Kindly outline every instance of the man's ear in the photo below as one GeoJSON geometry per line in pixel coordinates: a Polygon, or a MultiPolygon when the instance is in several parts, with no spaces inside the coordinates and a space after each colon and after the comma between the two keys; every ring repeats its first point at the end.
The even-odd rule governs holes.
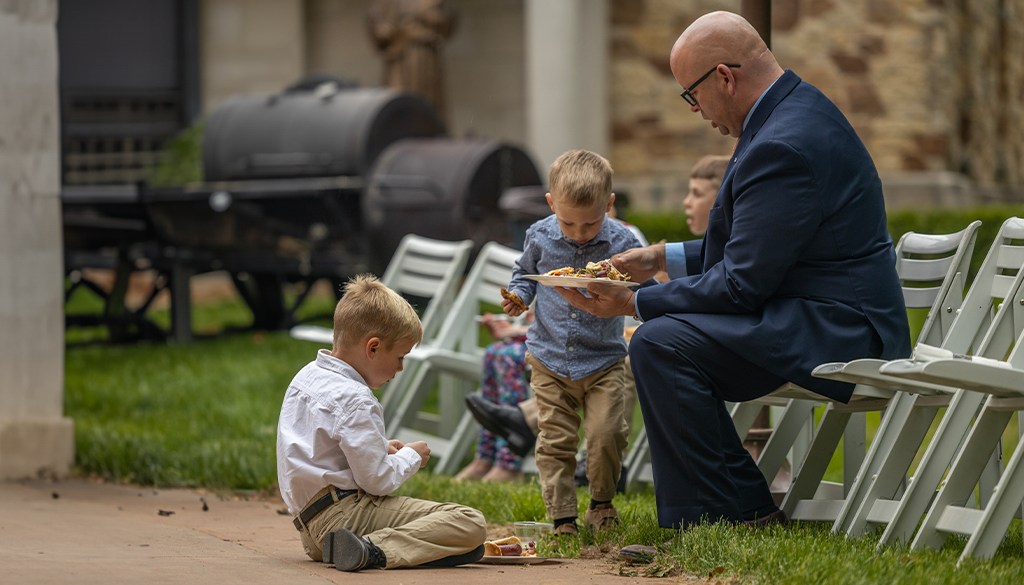
{"type": "Polygon", "coordinates": [[[372,337],[367,340],[365,347],[366,357],[371,360],[375,358],[377,353],[381,346],[381,340],[377,337],[372,337]]]}
{"type": "Polygon", "coordinates": [[[726,92],[731,96],[736,96],[736,81],[732,69],[724,65],[720,65],[719,73],[723,76],[726,84],[726,92]],[[721,67],[726,68],[723,73],[721,67]]]}

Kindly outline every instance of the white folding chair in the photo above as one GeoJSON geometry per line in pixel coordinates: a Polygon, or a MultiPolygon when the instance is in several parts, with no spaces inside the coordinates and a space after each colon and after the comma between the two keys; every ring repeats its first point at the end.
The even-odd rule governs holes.
{"type": "Polygon", "coordinates": [[[480,380],[484,350],[479,343],[479,325],[475,318],[482,313],[480,304],[501,305],[500,289],[510,282],[514,265],[521,252],[490,242],[483,247],[452,306],[444,320],[433,343],[415,348],[404,358],[409,371],[408,384],[393,415],[386,419],[386,427],[392,435],[404,442],[426,440],[431,449],[431,456],[440,459],[434,471],[445,474],[453,474],[472,445],[476,425],[464,404],[465,395],[476,390],[480,380]],[[421,411],[423,404],[434,389],[434,381],[439,381],[439,414],[421,411]]]}
{"type": "MultiPolygon", "coordinates": [[[[897,391],[897,396],[883,418],[876,439],[854,486],[833,526],[833,531],[857,536],[879,524],[887,524],[877,547],[896,541],[908,542],[953,457],[959,449],[982,402],[982,396],[946,385],[894,376],[901,364],[913,364],[913,360],[896,360],[882,365],[874,375],[868,367],[856,374],[858,379],[872,381],[877,387],[897,391]],[[941,407],[948,407],[904,493],[899,494],[898,490],[941,407]]],[[[1010,242],[1021,220],[1014,218],[1003,224],[970,290],[941,345],[942,349],[956,353],[1004,359],[1013,341],[990,336],[989,332],[1004,311],[1013,309],[1002,303],[1003,299],[1014,294],[1021,284],[1021,261],[1010,242]],[[1007,271],[1018,273],[1016,277],[1007,275],[1007,271]]],[[[1001,453],[997,450],[986,460],[987,472],[981,479],[982,506],[987,502],[989,487],[998,481],[1001,453]]],[[[930,345],[919,343],[914,355],[918,359],[930,345]]],[[[823,373],[828,376],[830,368],[822,366],[823,373]]]]}
{"type": "MultiPolygon", "coordinates": [[[[452,242],[435,240],[408,233],[401,241],[384,274],[381,278],[382,283],[399,293],[429,299],[421,319],[424,333],[422,345],[428,345],[432,343],[453,301],[460,279],[464,272],[473,244],[471,240],[452,242]]],[[[401,372],[384,388],[381,400],[386,419],[393,412],[406,386],[407,372],[401,372]]],[[[330,328],[308,325],[298,325],[289,330],[292,338],[332,345],[334,332],[330,328]]]]}
{"type": "MultiPolygon", "coordinates": [[[[959,562],[973,555],[985,558],[992,556],[1001,542],[1012,519],[1020,512],[1024,494],[1024,440],[1019,442],[993,490],[981,484],[979,492],[980,510],[967,505],[988,468],[992,451],[1001,452],[1000,440],[1014,413],[1024,410],[1024,271],[1024,246],[1014,243],[1024,240],[1024,220],[1014,218],[1006,223],[1001,231],[1000,258],[1005,267],[1001,282],[1014,278],[1004,294],[1001,306],[981,345],[992,350],[982,352],[981,357],[955,356],[924,361],[899,361],[883,366],[882,371],[889,375],[962,388],[964,392],[986,399],[983,406],[954,460],[944,483],[931,501],[937,482],[930,482],[922,487],[931,502],[926,516],[911,545],[915,551],[927,546],[939,549],[951,532],[970,537],[959,562]],[[1000,361],[1010,346],[1014,347],[1004,363],[1000,361]],[[1016,278],[1004,273],[1013,270],[1017,270],[1016,278]]],[[[929,449],[922,464],[928,460],[947,461],[963,436],[959,429],[939,428],[932,443],[944,442],[944,448],[929,449]]],[[[970,404],[950,405],[946,417],[969,419],[976,414],[970,404]]],[[[1018,414],[1018,434],[1024,429],[1018,414]]]]}
{"type": "MultiPolygon", "coordinates": [[[[864,412],[883,410],[893,393],[858,385],[849,404],[831,403],[799,467],[794,466],[794,478],[782,507],[792,518],[807,520],[834,520],[847,493],[864,458],[865,432],[864,412]],[[842,485],[822,481],[825,471],[844,433],[844,481],[842,485]]],[[[964,284],[980,221],[976,221],[963,230],[953,234],[935,235],[908,233],[896,245],[897,264],[896,268],[902,282],[905,302],[908,308],[932,308],[919,337],[930,340],[941,337],[951,324],[952,319],[935,319],[947,307],[951,311],[959,308],[964,284]],[[915,259],[920,255],[927,255],[928,259],[915,259]]],[[[800,434],[812,418],[815,406],[828,399],[790,383],[761,399],[732,405],[730,410],[738,435],[746,437],[759,410],[765,405],[784,408],[783,412],[757,462],[768,483],[772,482],[800,434]]],[[[652,476],[645,436],[642,432],[635,442],[627,459],[629,482],[650,481],[652,476]]],[[[875,360],[875,371],[883,360],[875,360]]]]}

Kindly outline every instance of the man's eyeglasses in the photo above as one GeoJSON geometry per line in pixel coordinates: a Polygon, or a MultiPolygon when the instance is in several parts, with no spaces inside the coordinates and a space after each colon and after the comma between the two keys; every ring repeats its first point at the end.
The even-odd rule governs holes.
{"type": "MultiPolygon", "coordinates": [[[[692,96],[691,91],[695,89],[698,85],[708,78],[713,72],[717,70],[718,65],[717,65],[702,76],[693,84],[684,90],[680,95],[690,106],[698,106],[696,99],[692,96]]],[[[739,68],[740,64],[723,64],[727,67],[739,68]]]]}

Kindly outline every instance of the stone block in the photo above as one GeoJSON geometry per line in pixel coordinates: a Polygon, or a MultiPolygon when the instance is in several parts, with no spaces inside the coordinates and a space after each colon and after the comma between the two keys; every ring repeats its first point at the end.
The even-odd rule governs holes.
{"type": "Polygon", "coordinates": [[[74,464],[74,423],[72,419],[65,417],[51,418],[8,420],[0,419],[0,480],[9,480],[31,478],[60,478],[69,474],[74,464]]]}
{"type": "Polygon", "coordinates": [[[930,209],[940,207],[968,207],[977,203],[975,186],[969,178],[962,174],[946,171],[923,171],[921,172],[887,173],[881,175],[883,193],[887,209],[930,209]]]}
{"type": "Polygon", "coordinates": [[[787,31],[797,26],[800,19],[800,0],[775,0],[771,2],[771,27],[773,31],[787,31]]]}

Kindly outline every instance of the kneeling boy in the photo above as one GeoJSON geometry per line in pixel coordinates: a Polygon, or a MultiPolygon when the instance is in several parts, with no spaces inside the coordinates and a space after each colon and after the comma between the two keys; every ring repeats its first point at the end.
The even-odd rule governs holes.
{"type": "Polygon", "coordinates": [[[335,564],[338,570],[354,571],[366,568],[391,568],[414,565],[453,566],[480,560],[486,533],[484,516],[478,511],[462,505],[388,496],[427,463],[430,451],[425,442],[404,443],[386,439],[382,408],[370,389],[382,386],[402,369],[403,358],[422,337],[422,326],[410,303],[375,279],[365,274],[350,281],[335,310],[333,351],[319,350],[316,359],[299,371],[286,391],[279,420],[277,448],[279,486],[309,558],[335,564]]]}

